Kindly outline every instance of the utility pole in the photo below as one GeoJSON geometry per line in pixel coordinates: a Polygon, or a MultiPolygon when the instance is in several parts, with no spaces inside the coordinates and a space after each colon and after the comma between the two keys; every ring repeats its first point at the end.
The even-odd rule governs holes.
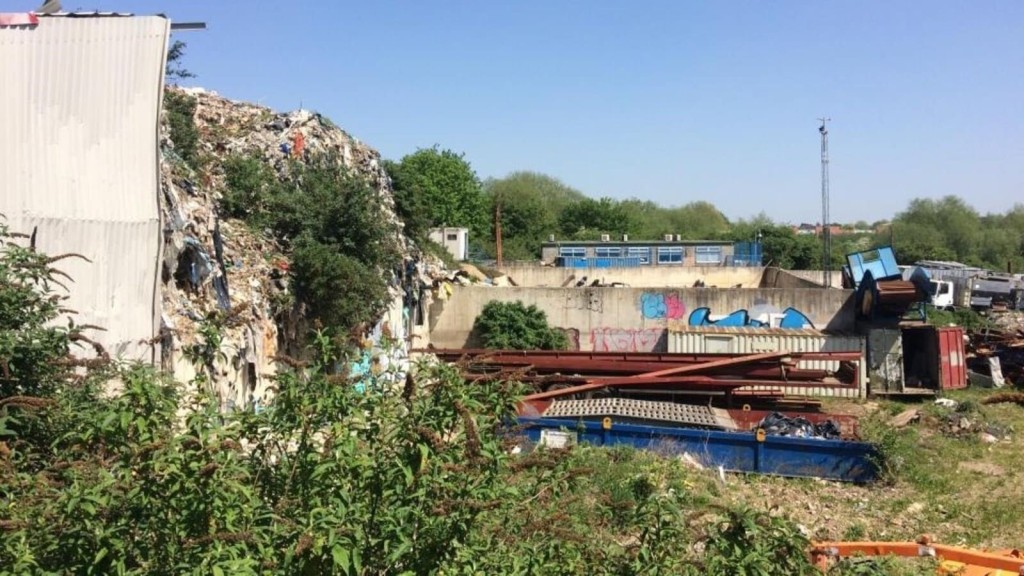
{"type": "Polygon", "coordinates": [[[819,130],[821,137],[821,190],[822,212],[822,234],[823,244],[822,263],[824,280],[823,284],[825,288],[831,288],[831,233],[830,224],[829,169],[828,136],[827,123],[831,118],[823,117],[818,119],[821,123],[819,130]]]}
{"type": "Polygon", "coordinates": [[[501,227],[501,205],[502,199],[499,193],[495,197],[495,212],[494,219],[495,239],[496,265],[500,270],[503,266],[502,232],[501,227]]]}

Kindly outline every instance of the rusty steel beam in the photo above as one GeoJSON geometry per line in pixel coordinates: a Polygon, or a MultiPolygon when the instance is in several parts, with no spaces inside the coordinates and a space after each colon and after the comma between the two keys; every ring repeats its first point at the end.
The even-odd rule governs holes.
{"type": "MultiPolygon", "coordinates": [[[[558,390],[551,390],[527,396],[527,400],[571,395],[596,390],[610,386],[633,386],[654,384],[661,385],[667,384],[667,380],[658,380],[664,377],[688,373],[696,373],[720,367],[737,365],[784,357],[785,353],[776,353],[751,354],[750,355],[728,358],[700,364],[670,368],[629,377],[596,379],[599,381],[558,390]]],[[[729,384],[721,384],[722,388],[729,384]]]]}
{"type": "MultiPolygon", "coordinates": [[[[485,358],[469,363],[467,367],[470,373],[485,372],[487,368],[499,368],[505,371],[522,370],[538,374],[546,374],[557,373],[562,374],[604,376],[617,375],[635,375],[683,365],[654,362],[626,362],[594,360],[542,358],[517,359],[510,361],[502,359],[485,358]]],[[[784,363],[752,363],[748,365],[712,369],[708,373],[743,376],[757,378],[773,378],[803,380],[818,380],[829,376],[829,371],[796,368],[784,363]]]]}
{"type": "MultiPolygon", "coordinates": [[[[603,360],[614,360],[624,362],[657,362],[681,364],[688,363],[702,363],[743,356],[742,354],[680,353],[614,352],[582,351],[520,350],[456,349],[428,349],[418,348],[411,352],[432,354],[443,360],[451,362],[482,357],[498,359],[513,358],[527,359],[540,358],[563,358],[603,360]]],[[[839,352],[821,351],[819,352],[785,352],[785,356],[798,360],[857,361],[863,359],[860,352],[839,352]]]]}

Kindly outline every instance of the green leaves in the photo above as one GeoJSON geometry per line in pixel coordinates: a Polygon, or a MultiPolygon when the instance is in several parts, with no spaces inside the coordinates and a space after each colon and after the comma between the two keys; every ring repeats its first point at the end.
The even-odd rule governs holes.
{"type": "Polygon", "coordinates": [[[345,169],[338,159],[328,156],[314,158],[307,164],[292,162],[287,168],[287,176],[281,179],[259,158],[234,156],[224,163],[226,188],[219,205],[226,215],[243,219],[258,231],[270,230],[277,239],[292,250],[291,274],[295,282],[295,293],[299,301],[306,306],[311,317],[337,333],[343,333],[361,323],[371,321],[385,306],[388,274],[400,264],[400,227],[386,216],[380,197],[367,181],[345,169]]]}
{"type": "Polygon", "coordinates": [[[474,323],[474,331],[478,334],[486,348],[497,349],[537,349],[564,350],[569,346],[564,334],[548,326],[546,314],[534,305],[526,306],[521,301],[509,302],[491,301],[486,304],[474,323]]]}
{"type": "Polygon", "coordinates": [[[385,162],[385,168],[392,181],[397,211],[406,224],[406,232],[412,238],[423,239],[431,226],[468,227],[476,233],[487,229],[488,218],[479,179],[463,155],[435,146],[404,156],[400,162],[385,162]]]}

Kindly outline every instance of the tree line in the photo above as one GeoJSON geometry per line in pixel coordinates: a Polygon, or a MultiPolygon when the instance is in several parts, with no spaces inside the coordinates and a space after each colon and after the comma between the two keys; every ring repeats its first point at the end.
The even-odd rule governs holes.
{"type": "MultiPolygon", "coordinates": [[[[641,199],[593,198],[553,177],[530,171],[514,172],[505,177],[481,180],[463,155],[436,146],[414,152],[398,160],[384,163],[393,183],[397,210],[412,238],[425,243],[431,226],[453,226],[469,228],[472,256],[485,260],[496,257],[495,226],[500,221],[504,260],[537,260],[543,243],[552,235],[563,240],[596,240],[605,234],[615,236],[628,235],[631,240],[659,240],[666,234],[677,234],[684,240],[762,241],[765,264],[792,269],[821,269],[823,256],[820,236],[796,233],[791,224],[774,221],[764,213],[749,219],[730,220],[709,201],[695,201],[671,208],[641,199]]],[[[831,268],[839,268],[848,253],[892,244],[902,265],[922,260],[947,260],[997,270],[1024,271],[1024,204],[1018,203],[1002,214],[982,214],[961,198],[952,195],[938,199],[916,198],[890,220],[869,224],[862,221],[845,227],[844,234],[832,236],[831,268]]]]}

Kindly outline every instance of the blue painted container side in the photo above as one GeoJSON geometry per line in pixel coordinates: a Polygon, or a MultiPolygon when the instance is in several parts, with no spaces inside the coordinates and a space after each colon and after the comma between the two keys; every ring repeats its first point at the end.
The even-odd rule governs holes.
{"type": "Polygon", "coordinates": [[[610,429],[604,429],[601,422],[564,419],[520,418],[519,422],[524,428],[523,433],[533,442],[540,442],[542,433],[563,430],[574,435],[577,442],[598,446],[624,445],[649,450],[669,456],[687,453],[703,465],[712,468],[722,467],[727,471],[760,473],[794,477],[811,477],[859,483],[870,482],[876,478],[875,449],[871,443],[776,436],[768,436],[760,443],[753,432],[727,432],[630,424],[613,423],[610,429]]]}
{"type": "Polygon", "coordinates": [[[898,279],[902,277],[902,273],[898,266],[896,258],[892,247],[887,246],[867,251],[852,253],[847,255],[848,268],[855,286],[859,285],[866,272],[870,272],[875,280],[883,280],[898,279]]]}

